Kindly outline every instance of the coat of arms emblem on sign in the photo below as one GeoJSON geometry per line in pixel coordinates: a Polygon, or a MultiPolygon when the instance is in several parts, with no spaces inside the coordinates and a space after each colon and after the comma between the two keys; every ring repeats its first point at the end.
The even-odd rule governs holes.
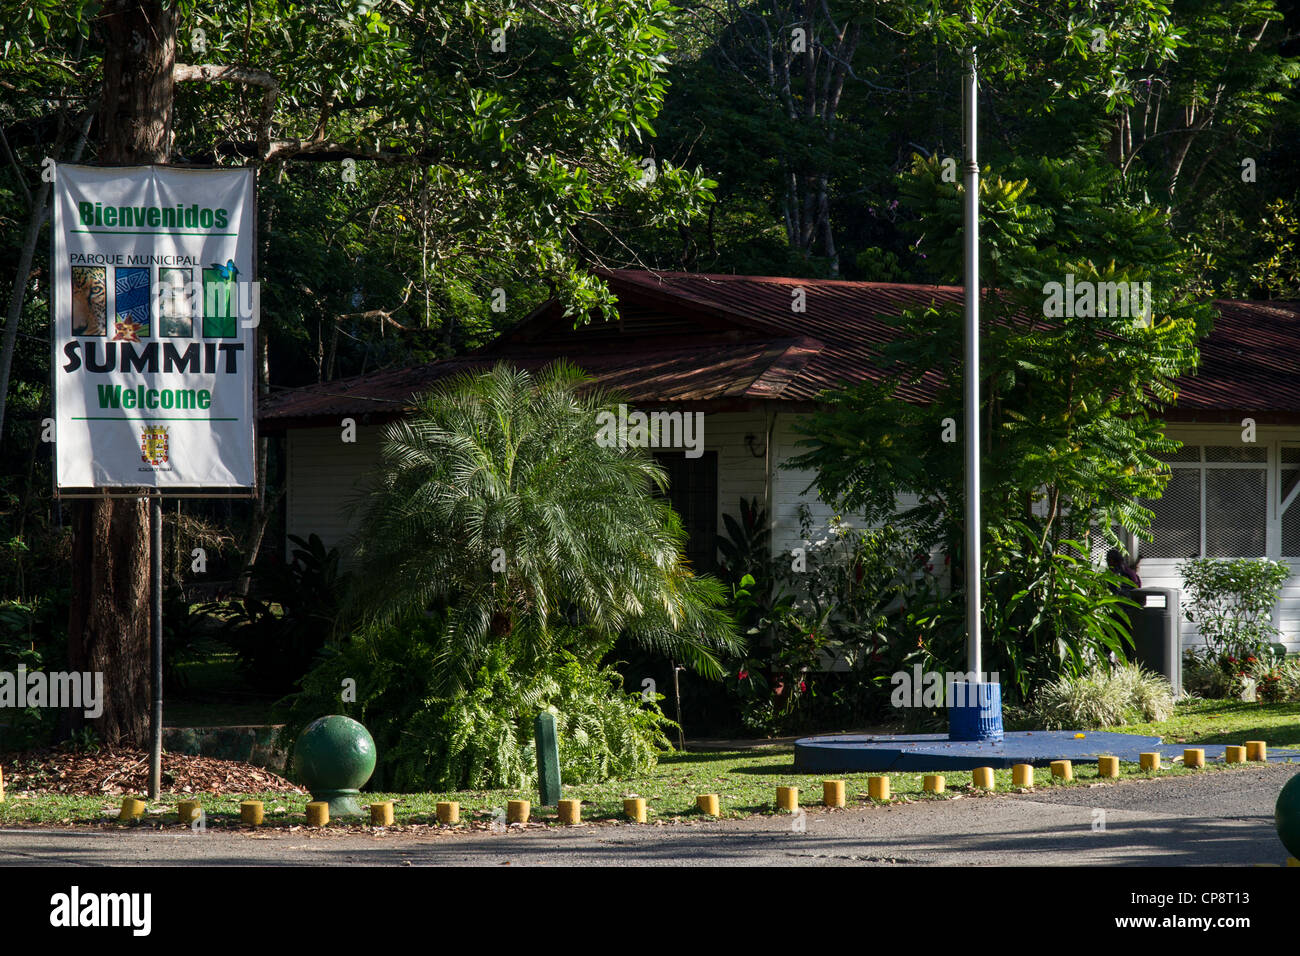
{"type": "Polygon", "coordinates": [[[142,429],[141,442],[142,461],[153,466],[159,466],[165,464],[168,460],[168,441],[167,428],[163,426],[146,426],[142,429]]]}

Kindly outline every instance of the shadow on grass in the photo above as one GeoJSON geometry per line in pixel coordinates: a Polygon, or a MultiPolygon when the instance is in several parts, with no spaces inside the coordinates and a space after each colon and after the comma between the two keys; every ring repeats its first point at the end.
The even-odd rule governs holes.
{"type": "Polygon", "coordinates": [[[756,752],[724,751],[688,751],[682,752],[674,752],[661,755],[659,759],[659,765],[685,766],[694,765],[706,766],[712,764],[733,762],[739,759],[749,760],[762,759],[768,756],[779,757],[788,756],[789,752],[779,750],[756,752]]]}

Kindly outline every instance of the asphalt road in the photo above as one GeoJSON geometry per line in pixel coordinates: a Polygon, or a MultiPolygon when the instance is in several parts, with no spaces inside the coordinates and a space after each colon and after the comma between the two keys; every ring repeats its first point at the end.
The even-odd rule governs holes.
{"type": "Polygon", "coordinates": [[[0,865],[128,866],[137,864],[411,866],[586,865],[670,866],[1037,865],[1070,866],[1247,865],[1284,862],[1287,855],[1277,837],[1272,816],[1278,791],[1297,770],[1295,765],[1270,765],[1197,777],[1185,776],[1020,794],[1006,794],[830,811],[812,808],[802,819],[803,831],[790,815],[654,826],[606,825],[468,833],[271,831],[67,829],[63,830],[0,830],[0,865]]]}

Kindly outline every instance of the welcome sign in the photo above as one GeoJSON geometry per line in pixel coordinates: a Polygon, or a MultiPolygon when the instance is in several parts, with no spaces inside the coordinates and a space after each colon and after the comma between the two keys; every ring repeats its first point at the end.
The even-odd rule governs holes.
{"type": "Polygon", "coordinates": [[[257,289],[251,280],[254,249],[254,172],[243,168],[199,170],[152,166],[106,167],[59,165],[56,170],[52,303],[56,478],[59,488],[145,487],[250,489],[254,484],[254,330],[259,320],[257,289]]]}

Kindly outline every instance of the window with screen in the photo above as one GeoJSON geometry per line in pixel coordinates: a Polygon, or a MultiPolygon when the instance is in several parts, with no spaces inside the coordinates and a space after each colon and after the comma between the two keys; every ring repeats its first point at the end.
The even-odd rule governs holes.
{"type": "Polygon", "coordinates": [[[1283,446],[1280,450],[1279,512],[1281,516],[1281,548],[1280,553],[1282,557],[1300,557],[1300,446],[1283,446]]]}
{"type": "MultiPolygon", "coordinates": [[[[1179,452],[1165,457],[1173,474],[1162,497],[1145,503],[1155,514],[1152,527],[1153,540],[1142,547],[1144,557],[1180,559],[1202,556],[1214,558],[1262,557],[1267,555],[1268,453],[1266,446],[1184,446],[1179,452]]],[[[1300,471],[1300,460],[1294,466],[1300,471]]]]}
{"type": "Polygon", "coordinates": [[[1161,498],[1143,502],[1154,514],[1151,530],[1152,540],[1141,545],[1141,552],[1144,557],[1183,559],[1198,556],[1201,550],[1200,468],[1173,468],[1171,477],[1161,498]]]}

